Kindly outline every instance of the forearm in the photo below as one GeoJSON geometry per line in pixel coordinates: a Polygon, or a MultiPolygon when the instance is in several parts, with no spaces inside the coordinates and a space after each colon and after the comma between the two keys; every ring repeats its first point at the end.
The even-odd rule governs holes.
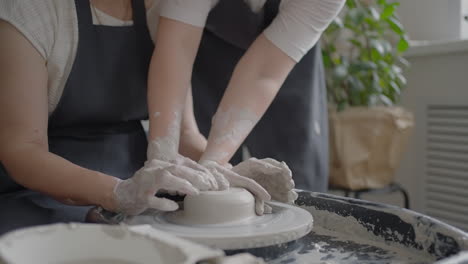
{"type": "Polygon", "coordinates": [[[315,45],[323,31],[337,14],[346,0],[292,0],[281,2],[279,13],[272,23],[251,46],[245,55],[237,65],[226,92],[215,116],[209,136],[207,149],[201,160],[212,160],[222,163],[228,162],[269,106],[287,76],[297,62],[315,45]]]}
{"type": "Polygon", "coordinates": [[[153,158],[165,158],[158,156],[162,154],[169,155],[175,154],[178,150],[182,117],[188,89],[190,86],[192,69],[202,32],[202,28],[193,26],[165,18],[162,18],[158,27],[158,39],[151,63],[149,72],[148,103],[150,119],[150,141],[156,144],[159,153],[147,153],[153,158]]]}
{"type": "Polygon", "coordinates": [[[182,117],[181,134],[185,131],[195,132],[199,132],[198,126],[195,117],[193,107],[193,100],[192,89],[190,85],[187,94],[183,113],[182,117]]]}
{"type": "Polygon", "coordinates": [[[15,144],[15,146],[9,146],[2,143],[2,151],[0,154],[1,161],[9,174],[17,183],[29,189],[44,193],[59,200],[70,200],[78,204],[99,205],[109,210],[114,211],[116,207],[113,197],[113,189],[118,180],[114,177],[80,167],[34,144],[26,143],[28,144],[15,144]]]}
{"type": "Polygon", "coordinates": [[[83,203],[101,205],[109,209],[113,207],[112,201],[113,185],[116,181],[112,177],[85,170],[59,157],[48,152],[47,128],[48,124],[48,82],[47,62],[37,51],[26,38],[11,25],[5,22],[0,21],[0,38],[2,42],[0,48],[0,161],[7,171],[9,176],[18,183],[30,189],[42,192],[61,200],[69,199],[83,203]]]}
{"type": "Polygon", "coordinates": [[[193,109],[192,89],[190,87],[187,96],[184,110],[182,119],[181,134],[179,149],[180,154],[193,160],[199,160],[204,152],[206,148],[207,141],[205,137],[200,133],[195,117],[193,109]]]}
{"type": "Polygon", "coordinates": [[[212,160],[221,163],[227,163],[234,153],[239,147],[265,112],[279,90],[285,79],[295,64],[294,60],[292,59],[274,45],[262,34],[252,45],[237,65],[213,121],[212,126],[208,140],[208,146],[201,160],[212,160]]]}

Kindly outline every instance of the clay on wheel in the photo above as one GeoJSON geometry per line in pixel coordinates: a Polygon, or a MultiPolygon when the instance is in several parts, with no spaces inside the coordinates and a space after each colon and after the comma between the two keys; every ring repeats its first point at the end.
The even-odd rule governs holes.
{"type": "Polygon", "coordinates": [[[185,224],[194,225],[219,224],[242,221],[256,216],[255,211],[255,200],[253,194],[242,188],[229,188],[231,189],[220,191],[210,191],[200,192],[200,194],[195,196],[186,196],[184,203],[184,210],[177,221],[185,224]]]}

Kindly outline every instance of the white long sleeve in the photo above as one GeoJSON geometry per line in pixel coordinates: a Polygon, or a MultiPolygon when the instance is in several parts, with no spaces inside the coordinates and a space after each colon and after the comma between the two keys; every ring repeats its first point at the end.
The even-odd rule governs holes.
{"type": "Polygon", "coordinates": [[[199,27],[204,27],[209,13],[214,7],[218,2],[220,0],[161,0],[162,6],[160,15],[175,20],[188,24],[199,27]]]}
{"type": "Polygon", "coordinates": [[[336,16],[344,5],[345,0],[282,0],[280,6],[279,13],[270,26],[266,29],[264,33],[268,39],[289,56],[297,62],[314,46],[319,39],[322,33],[336,16]]]}
{"type": "MultiPolygon", "coordinates": [[[[299,61],[317,42],[321,34],[343,7],[345,0],[282,0],[280,6],[278,15],[264,32],[267,38],[280,49],[296,61],[299,61]]],[[[200,27],[204,27],[206,20],[210,11],[218,2],[218,0],[163,0],[161,15],[189,24],[200,27]]],[[[267,0],[244,0],[254,12],[261,10],[267,0]]],[[[229,0],[232,1],[241,1],[239,0],[229,0]]],[[[231,22],[236,24],[236,21],[231,22]]]]}

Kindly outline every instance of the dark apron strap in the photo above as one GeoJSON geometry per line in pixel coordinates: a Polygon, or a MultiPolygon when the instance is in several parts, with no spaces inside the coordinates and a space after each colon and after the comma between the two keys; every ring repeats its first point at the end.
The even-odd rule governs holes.
{"type": "Polygon", "coordinates": [[[140,27],[141,26],[145,26],[145,28],[147,23],[146,21],[147,17],[146,16],[146,10],[144,0],[132,0],[132,4],[133,20],[134,26],[136,26],[140,27]]]}
{"type": "Polygon", "coordinates": [[[264,7],[264,28],[268,27],[276,16],[277,16],[279,9],[280,0],[267,0],[264,7]]]}
{"type": "Polygon", "coordinates": [[[89,0],[83,0],[79,1],[75,1],[76,10],[77,14],[78,26],[80,33],[84,31],[85,29],[89,29],[93,24],[92,14],[89,0]]]}

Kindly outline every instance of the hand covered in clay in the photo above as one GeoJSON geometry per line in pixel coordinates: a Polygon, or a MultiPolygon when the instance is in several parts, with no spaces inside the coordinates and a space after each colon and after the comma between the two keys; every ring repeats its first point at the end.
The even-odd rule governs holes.
{"type": "Polygon", "coordinates": [[[280,162],[270,158],[263,159],[251,158],[245,161],[232,168],[232,171],[238,174],[249,178],[255,181],[268,191],[272,198],[272,199],[280,202],[292,204],[297,199],[298,195],[293,189],[295,186],[294,182],[292,178],[292,173],[288,166],[284,162],[280,162]]]}
{"type": "Polygon", "coordinates": [[[271,199],[270,195],[263,187],[253,180],[242,176],[232,171],[229,167],[223,166],[214,161],[207,160],[199,162],[203,165],[213,174],[218,182],[219,190],[226,189],[230,187],[240,187],[244,188],[249,191],[254,195],[256,199],[256,203],[255,208],[257,215],[262,215],[265,211],[265,206],[264,202],[271,199]]]}
{"type": "MultiPolygon", "coordinates": [[[[172,170],[172,175],[189,181],[196,188],[201,191],[218,189],[218,184],[216,179],[205,167],[190,159],[178,153],[165,153],[158,148],[157,143],[151,142],[148,146],[147,157],[149,161],[145,162],[154,168],[158,168],[162,169],[174,166],[172,170]]],[[[168,192],[172,194],[174,192],[168,192]]]]}
{"type": "Polygon", "coordinates": [[[117,210],[122,213],[129,215],[137,215],[150,208],[166,211],[173,211],[178,209],[178,204],[168,199],[155,197],[155,194],[162,189],[173,191],[189,195],[196,195],[200,192],[189,182],[194,175],[181,173],[181,168],[174,165],[169,165],[163,168],[157,166],[152,162],[147,162],[143,168],[139,170],[129,180],[119,180],[114,189],[114,196],[117,206],[117,210]],[[175,177],[176,173],[180,177],[175,177]]]}

